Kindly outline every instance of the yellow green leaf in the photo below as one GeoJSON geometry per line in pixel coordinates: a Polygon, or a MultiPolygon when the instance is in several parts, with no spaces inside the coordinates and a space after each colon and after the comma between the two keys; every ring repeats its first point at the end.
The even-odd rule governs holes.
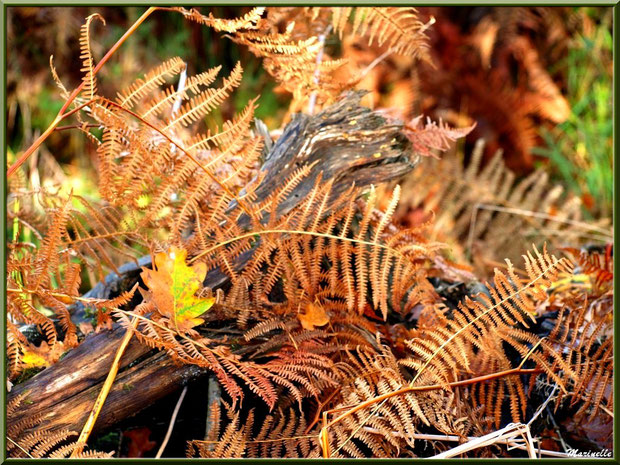
{"type": "Polygon", "coordinates": [[[214,303],[214,298],[199,298],[195,294],[201,286],[207,272],[206,264],[201,263],[191,266],[186,265],[187,250],[172,247],[167,253],[160,253],[155,256],[154,270],[144,268],[141,277],[150,291],[150,298],[156,306],[159,312],[173,321],[176,329],[185,330],[201,324],[203,320],[198,317],[207,311],[214,303]]]}
{"type": "Polygon", "coordinates": [[[26,368],[45,367],[49,366],[49,363],[47,359],[41,355],[33,351],[27,350],[23,353],[22,362],[26,368]]]}

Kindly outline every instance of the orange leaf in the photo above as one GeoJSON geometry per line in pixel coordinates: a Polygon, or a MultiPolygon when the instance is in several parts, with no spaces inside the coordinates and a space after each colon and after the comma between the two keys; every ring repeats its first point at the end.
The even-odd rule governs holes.
{"type": "Polygon", "coordinates": [[[308,303],[306,307],[306,313],[297,315],[301,323],[303,328],[309,330],[313,330],[315,326],[319,326],[318,327],[326,325],[329,321],[329,317],[325,311],[322,306],[312,303],[308,303]]]}

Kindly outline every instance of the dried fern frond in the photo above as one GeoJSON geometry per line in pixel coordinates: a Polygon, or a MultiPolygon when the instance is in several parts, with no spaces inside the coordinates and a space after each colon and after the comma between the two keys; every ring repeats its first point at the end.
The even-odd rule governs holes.
{"type": "Polygon", "coordinates": [[[412,355],[394,363],[411,371],[411,378],[403,377],[401,369],[390,372],[382,365],[394,357],[389,350],[380,357],[382,369],[373,369],[374,355],[367,356],[359,366],[352,365],[350,378],[354,380],[358,396],[335,411],[339,421],[330,422],[320,435],[322,443],[331,456],[360,456],[359,443],[367,448],[388,447],[373,445],[367,434],[371,431],[377,435],[375,439],[389,442],[394,449],[391,454],[402,454],[404,449],[413,447],[406,439],[416,437],[417,425],[426,423],[446,434],[469,434],[461,428],[469,422],[457,420],[475,405],[482,407],[480,420],[475,426],[481,434],[486,428],[499,427],[507,412],[514,422],[522,422],[529,394],[519,376],[530,373],[532,384],[541,375],[560,386],[562,393],[579,406],[579,415],[589,414],[591,419],[600,410],[610,412],[612,370],[611,339],[600,336],[609,330],[610,319],[592,316],[592,308],[564,298],[563,302],[576,308],[574,312],[561,312],[555,327],[549,335],[541,337],[525,329],[537,306],[549,304],[557,282],[572,269],[569,261],[535,251],[535,257],[530,253],[525,256],[528,279],[518,278],[509,263],[507,276],[497,270],[494,286],[488,286],[488,294],[479,294],[474,301],[468,298],[449,314],[441,315],[438,323],[421,328],[417,336],[407,342],[412,355]],[[418,407],[411,405],[404,411],[416,413],[408,419],[401,411],[390,414],[395,397],[401,398],[412,395],[418,407]],[[372,387],[380,384],[368,380],[384,374],[396,385],[382,391],[373,391],[372,387]],[[469,386],[472,392],[455,404],[450,396],[459,395],[459,386],[469,386]],[[521,357],[520,365],[508,354],[507,347],[514,349],[521,357]],[[421,403],[427,397],[429,408],[424,408],[421,403]],[[399,423],[410,430],[401,431],[399,423]],[[590,323],[584,325],[588,318],[593,318],[590,323]]]}
{"type": "MultiPolygon", "coordinates": [[[[79,444],[69,439],[78,435],[78,433],[66,429],[53,431],[42,425],[43,419],[41,414],[15,424],[8,428],[6,432],[7,444],[7,455],[11,458],[68,458],[79,444]]],[[[25,398],[23,394],[13,398],[7,405],[7,417],[13,415],[20,407],[25,398]]],[[[111,458],[115,452],[106,453],[93,450],[78,454],[76,458],[111,458]]]]}
{"type": "Polygon", "coordinates": [[[600,255],[596,253],[589,255],[584,252],[578,255],[574,275],[568,276],[550,290],[553,306],[550,310],[559,309],[555,325],[546,339],[562,356],[564,363],[572,367],[566,371],[559,360],[556,365],[563,369],[569,389],[560,393],[560,399],[569,397],[571,406],[579,406],[575,414],[576,418],[584,418],[587,413],[589,422],[598,414],[613,415],[613,313],[613,271],[613,260],[611,256],[611,245],[605,246],[605,258],[603,263],[600,255]],[[590,278],[590,283],[581,279],[584,275],[590,278]]]}
{"type": "MultiPolygon", "coordinates": [[[[502,338],[522,353],[530,352],[532,343],[540,343],[541,353],[534,353],[531,358],[544,370],[549,380],[558,384],[561,388],[556,406],[564,399],[569,399],[570,406],[577,406],[574,416],[581,419],[587,415],[590,422],[599,413],[613,414],[613,348],[612,325],[609,318],[592,317],[592,307],[586,302],[574,302],[570,311],[560,310],[555,326],[547,338],[540,341],[533,335],[518,329],[502,330],[502,338]]],[[[610,301],[605,307],[611,308],[610,301]]]]}
{"type": "Polygon", "coordinates": [[[259,22],[264,12],[265,7],[254,7],[247,13],[241,17],[232,19],[227,19],[215,18],[211,13],[207,16],[201,14],[198,10],[194,8],[189,11],[182,7],[174,7],[170,9],[181,13],[185,18],[213,28],[217,31],[232,33],[242,30],[249,30],[256,29],[259,22]]]}
{"type": "MultiPolygon", "coordinates": [[[[222,145],[236,135],[239,140],[226,145],[209,164],[214,165],[212,170],[204,167],[203,161],[215,148],[207,146],[207,141],[198,139],[190,151],[184,148],[192,137],[193,125],[202,121],[204,116],[220,105],[240,83],[242,72],[239,63],[218,89],[208,87],[214,80],[220,68],[215,68],[188,79],[182,74],[178,89],[171,88],[157,92],[167,79],[176,75],[185,67],[180,58],[171,59],[157,67],[119,93],[115,102],[97,94],[87,31],[93,16],[88,18],[82,34],[82,51],[85,62],[85,88],[88,93],[87,111],[104,130],[102,142],[98,147],[100,180],[100,190],[107,201],[131,215],[131,220],[139,227],[162,227],[161,220],[175,204],[184,205],[180,191],[190,178],[196,178],[195,171],[202,170],[210,181],[200,183],[201,188],[190,188],[190,196],[204,195],[208,189],[213,191],[212,184],[222,189],[233,199],[237,200],[236,193],[240,188],[230,189],[227,184],[244,184],[253,177],[249,170],[252,165],[252,153],[260,151],[248,147],[249,122],[254,104],[249,105],[232,126],[225,125],[222,134],[209,134],[206,139],[215,141],[219,138],[222,145]],[[233,175],[220,182],[217,170],[228,166],[245,156],[243,167],[233,166],[233,175]],[[171,175],[177,183],[170,186],[164,179],[171,175]]],[[[256,8],[243,18],[229,22],[211,17],[204,19],[209,25],[222,30],[252,29],[262,14],[264,8],[256,8]]],[[[188,215],[184,215],[176,224],[185,224],[188,215]]],[[[194,210],[196,205],[191,201],[185,208],[194,210]]]]}
{"type": "Polygon", "coordinates": [[[367,35],[369,42],[377,41],[381,45],[389,46],[396,52],[428,59],[428,43],[424,32],[429,25],[418,21],[416,10],[404,8],[359,7],[355,9],[352,31],[348,30],[347,21],[354,8],[320,8],[271,8],[257,31],[238,31],[230,37],[235,42],[248,46],[253,53],[262,58],[264,67],[280,84],[283,89],[292,93],[294,98],[291,108],[298,111],[308,100],[311,94],[314,103],[322,105],[332,102],[340,93],[355,86],[359,80],[358,76],[343,81],[336,78],[335,72],[345,64],[346,60],[333,58],[326,55],[323,50],[325,38],[332,28],[342,37],[343,33],[367,35]],[[330,17],[332,25],[328,26],[330,17]]]}
{"type": "MultiPolygon", "coordinates": [[[[215,68],[195,77],[188,78],[185,86],[177,92],[171,88],[144,105],[150,99],[148,94],[133,99],[131,104],[136,106],[136,113],[118,104],[102,99],[93,107],[92,114],[104,127],[103,142],[98,149],[101,192],[105,199],[129,216],[132,225],[144,231],[159,231],[159,236],[164,237],[165,230],[178,238],[193,226],[191,221],[209,205],[209,200],[223,190],[229,202],[238,199],[234,196],[254,177],[256,162],[261,153],[260,138],[251,138],[249,129],[256,104],[252,101],[232,122],[226,122],[220,130],[204,135],[193,135],[193,125],[220,104],[239,83],[242,70],[238,65],[220,88],[200,89],[213,81],[219,68],[215,68]],[[184,99],[190,100],[177,111],[162,122],[154,118],[184,99]]],[[[138,82],[129,87],[135,90],[142,85],[138,82]]]]}
{"type": "Polygon", "coordinates": [[[163,84],[167,79],[179,73],[185,65],[183,61],[178,57],[174,57],[161,64],[144,75],[144,78],[136,80],[130,85],[118,93],[117,102],[122,106],[129,109],[133,108],[135,102],[163,84]]]}
{"type": "MultiPolygon", "coordinates": [[[[398,200],[398,189],[384,214],[376,209],[376,197],[373,190],[364,208],[360,210],[354,200],[360,193],[352,191],[344,196],[331,196],[331,183],[322,184],[319,176],[313,190],[294,210],[277,218],[276,212],[300,178],[295,176],[265,200],[254,204],[249,232],[241,228],[238,215],[226,213],[233,198],[221,192],[215,202],[201,209],[199,204],[185,203],[188,213],[195,214],[196,234],[190,243],[195,254],[192,260],[206,263],[208,270],[217,270],[228,275],[232,284],[224,303],[228,308],[251,309],[254,324],[258,324],[270,312],[276,311],[289,321],[297,321],[289,340],[279,345],[263,346],[253,354],[253,360],[245,360],[231,353],[215,341],[192,332],[183,334],[174,329],[165,318],[153,314],[150,319],[142,316],[135,333],[141,341],[151,346],[165,349],[175,359],[207,368],[214,372],[224,388],[235,402],[244,397],[238,379],[273,408],[280,389],[285,389],[301,404],[303,397],[317,397],[321,388],[335,385],[334,369],[328,355],[339,347],[332,338],[342,341],[362,339],[344,328],[352,321],[348,313],[355,309],[359,315],[380,313],[385,319],[390,309],[406,312],[422,301],[430,299],[432,287],[425,284],[423,264],[441,245],[424,241],[418,231],[395,232],[388,223],[398,200]],[[302,320],[298,313],[300,306],[306,308],[321,305],[339,327],[332,335],[299,331],[302,320]],[[280,303],[270,302],[270,295],[276,286],[281,288],[287,301],[280,303]],[[240,272],[236,262],[251,248],[253,253],[240,272]],[[351,228],[355,215],[359,228],[351,228]],[[267,358],[262,364],[255,362],[259,358],[267,358]]],[[[127,312],[117,311],[116,315],[124,326],[131,327],[127,312]]],[[[207,193],[197,192],[195,200],[208,198],[207,193]]]]}
{"type": "MultiPolygon", "coordinates": [[[[291,108],[297,110],[312,97],[312,101],[321,105],[332,102],[343,91],[351,88],[360,80],[356,77],[344,82],[335,79],[335,71],[344,64],[345,60],[332,59],[324,53],[324,42],[332,27],[342,37],[353,8],[270,8],[266,17],[261,19],[264,8],[255,8],[241,18],[234,20],[220,20],[200,14],[196,9],[189,11],[182,8],[172,8],[189,19],[231,34],[230,38],[238,44],[245,45],[257,56],[264,59],[263,63],[265,70],[277,80],[283,89],[293,94],[294,99],[291,108]],[[331,14],[332,26],[328,25],[331,14]]],[[[381,45],[387,45],[397,52],[428,59],[428,43],[424,32],[430,24],[419,22],[415,9],[370,7],[355,9],[352,33],[366,35],[371,43],[375,40],[381,45]]]]}
{"type": "Polygon", "coordinates": [[[381,45],[393,48],[395,52],[429,60],[428,50],[429,46],[427,37],[424,33],[430,24],[426,24],[420,21],[416,10],[412,8],[396,7],[334,7],[333,12],[332,23],[335,31],[342,37],[347,28],[348,20],[353,12],[353,22],[351,33],[367,36],[370,44],[375,40],[381,45]]]}
{"type": "Polygon", "coordinates": [[[592,277],[594,281],[594,286],[598,292],[596,294],[603,294],[611,285],[613,288],[613,279],[614,275],[613,268],[613,244],[609,243],[604,248],[604,253],[596,251],[589,251],[586,249],[564,248],[576,261],[579,267],[581,272],[592,277]]]}
{"type": "MultiPolygon", "coordinates": [[[[468,403],[459,393],[439,389],[414,392],[403,392],[399,395],[391,395],[409,387],[409,377],[389,347],[383,345],[379,351],[358,350],[350,354],[341,385],[340,395],[332,411],[341,421],[331,425],[321,440],[330,443],[329,457],[363,457],[371,455],[375,457],[407,457],[416,456],[417,438],[421,432],[433,428],[444,434],[469,435],[478,425],[465,420],[468,403]],[[382,396],[382,400],[363,409],[357,407],[382,396]]],[[[432,383],[431,379],[425,377],[423,385],[432,383]]]]}
{"type": "Polygon", "coordinates": [[[221,64],[195,76],[188,77],[184,87],[177,90],[174,86],[169,87],[163,91],[155,93],[150,102],[146,104],[141,114],[142,118],[146,119],[151,115],[160,117],[171,113],[174,105],[177,100],[188,100],[191,95],[199,95],[201,87],[206,87],[212,84],[215,80],[221,69],[221,64]]]}
{"type": "Polygon", "coordinates": [[[291,33],[291,38],[296,40],[324,34],[330,28],[332,12],[332,8],[318,7],[271,7],[267,9],[265,19],[261,27],[272,32],[284,30],[294,23],[291,33]]]}
{"type": "Polygon", "coordinates": [[[96,275],[102,280],[108,270],[117,271],[117,266],[127,261],[135,261],[141,252],[147,252],[147,236],[137,228],[136,219],[112,207],[96,207],[82,197],[72,196],[80,208],[73,209],[68,219],[68,229],[63,241],[74,256],[80,259],[82,263],[96,271],[96,275]],[[97,260],[92,259],[97,256],[97,260]]]}
{"type": "MultiPolygon", "coordinates": [[[[488,294],[479,294],[476,299],[466,298],[452,315],[453,319],[446,321],[446,326],[437,330],[432,338],[414,338],[409,344],[412,351],[419,359],[413,358],[406,363],[417,372],[416,378],[422,373],[427,373],[438,384],[444,385],[456,380],[461,370],[470,371],[473,346],[482,350],[491,348],[485,339],[489,333],[496,332],[505,327],[513,327],[518,324],[528,328],[528,321],[533,322],[537,302],[544,301],[547,297],[546,291],[561,272],[568,272],[570,264],[567,260],[550,255],[544,249],[542,253],[534,249],[535,257],[529,252],[524,257],[528,279],[517,277],[511,262],[507,260],[507,275],[495,269],[494,286],[487,286],[488,294]],[[471,345],[468,351],[465,345],[471,345]]],[[[501,352],[492,355],[503,359],[501,352]]]]}
{"type": "Polygon", "coordinates": [[[474,129],[475,124],[469,127],[457,129],[451,128],[440,120],[439,124],[432,122],[428,117],[425,125],[421,124],[422,116],[420,115],[405,125],[404,132],[412,143],[413,151],[423,156],[435,156],[430,150],[446,151],[450,147],[450,143],[464,137],[474,129]]]}
{"type": "MultiPolygon", "coordinates": [[[[59,284],[58,292],[65,290],[69,299],[77,295],[76,281],[79,277],[76,260],[97,270],[101,279],[109,269],[116,270],[116,266],[128,260],[133,260],[140,254],[139,245],[145,246],[144,237],[135,229],[135,223],[130,216],[122,216],[119,211],[113,208],[96,206],[82,197],[71,195],[65,198],[41,194],[41,198],[48,204],[45,210],[50,222],[47,230],[43,232],[42,243],[32,258],[33,268],[22,276],[23,288],[35,293],[42,288],[50,289],[52,276],[57,273],[61,265],[67,267],[62,272],[71,272],[61,279],[57,276],[59,284]]],[[[19,251],[11,256],[18,261],[19,251]]],[[[17,261],[13,264],[23,270],[24,265],[19,265],[17,261]]]]}
{"type": "Polygon", "coordinates": [[[279,389],[285,389],[301,403],[302,398],[317,394],[314,384],[335,386],[332,371],[332,363],[330,359],[322,355],[300,353],[287,355],[283,353],[264,364],[242,359],[239,355],[232,353],[227,345],[205,337],[200,337],[196,331],[191,330],[183,334],[168,327],[172,326],[164,319],[153,316],[149,319],[140,315],[149,311],[149,307],[144,305],[131,314],[117,309],[114,313],[123,327],[133,328],[129,317],[138,315],[139,323],[133,332],[139,340],[151,347],[163,349],[174,359],[187,364],[192,364],[208,369],[214,373],[223,388],[232,399],[235,406],[245,397],[242,385],[246,386],[272,409],[279,397],[279,389]]]}
{"type": "Polygon", "coordinates": [[[256,282],[257,271],[263,268],[271,270],[266,281],[259,285],[265,300],[280,276],[285,276],[291,287],[283,288],[292,309],[299,303],[298,285],[304,293],[304,299],[310,302],[319,297],[321,303],[338,306],[338,302],[346,304],[349,311],[355,310],[362,315],[369,306],[385,318],[390,305],[394,310],[405,312],[417,303],[419,295],[411,291],[413,284],[420,282],[421,263],[443,246],[425,241],[413,231],[402,231],[396,234],[385,231],[398,199],[398,188],[394,193],[392,203],[384,213],[375,216],[376,196],[372,190],[359,222],[359,230],[351,230],[353,216],[359,211],[352,199],[357,194],[330,200],[330,184],[321,185],[319,178],[315,187],[294,211],[275,222],[279,199],[289,190],[284,183],[283,193],[277,191],[263,203],[269,207],[265,215],[262,207],[257,208],[261,215],[270,219],[265,227],[250,233],[241,234],[223,241],[215,237],[204,242],[206,249],[194,259],[207,262],[208,267],[218,266],[230,275],[234,285],[246,286],[248,282],[256,282]],[[230,265],[237,257],[251,246],[254,236],[260,236],[260,244],[240,275],[230,265]],[[330,263],[330,268],[322,269],[323,263],[330,263]]]}
{"type": "MultiPolygon", "coordinates": [[[[117,265],[128,260],[134,260],[140,254],[139,245],[145,245],[142,237],[112,208],[96,208],[84,199],[75,195],[65,198],[39,193],[39,199],[46,204],[46,211],[49,223],[38,248],[22,247],[18,241],[10,244],[7,265],[7,309],[13,321],[9,328],[8,350],[10,355],[11,377],[16,377],[27,367],[39,367],[48,366],[57,361],[63,353],[77,345],[77,330],[67,306],[80,298],[81,271],[85,267],[102,279],[109,270],[116,270],[117,265]],[[34,324],[43,336],[43,341],[36,347],[20,333],[20,325],[34,324]],[[53,319],[57,319],[60,331],[57,327],[53,319]],[[53,317],[47,316],[51,310],[53,317]],[[80,206],[75,208],[73,202],[80,206]],[[64,335],[61,340],[59,332],[64,335]]],[[[125,295],[109,301],[101,300],[92,306],[98,309],[110,305],[122,305],[132,297],[125,295]]]]}
{"type": "Polygon", "coordinates": [[[257,107],[256,102],[257,98],[249,101],[245,108],[230,121],[226,121],[220,130],[210,131],[206,134],[199,134],[191,138],[187,149],[191,151],[194,150],[210,150],[217,147],[220,157],[212,157],[204,166],[209,167],[225,160],[220,154],[228,152],[233,153],[236,151],[232,147],[238,148],[239,144],[247,134],[257,107]]]}
{"type": "Polygon", "coordinates": [[[416,372],[411,386],[420,385],[419,379],[422,374],[434,384],[446,386],[457,381],[466,374],[470,375],[507,372],[505,376],[474,387],[474,393],[481,405],[485,405],[485,414],[494,419],[495,426],[499,428],[505,399],[510,399],[510,411],[514,422],[521,421],[525,411],[526,394],[518,377],[509,374],[515,367],[508,357],[504,347],[505,342],[513,347],[521,356],[523,361],[530,360],[535,363],[536,368],[547,375],[563,389],[576,374],[569,361],[563,359],[562,351],[556,350],[553,344],[524,330],[534,321],[536,306],[547,299],[550,286],[560,275],[570,270],[570,262],[547,254],[545,249],[541,254],[535,249],[535,258],[529,251],[525,258],[525,268],[529,278],[524,279],[517,276],[509,259],[507,274],[495,270],[494,286],[487,286],[489,294],[479,294],[475,300],[466,298],[452,314],[451,318],[444,319],[443,325],[407,342],[414,356],[401,362],[416,372]],[[563,370],[563,374],[559,373],[558,367],[563,370]]]}
{"type": "Polygon", "coordinates": [[[449,242],[457,254],[461,249],[460,243],[466,245],[465,255],[471,254],[482,271],[502,257],[517,260],[523,250],[533,242],[539,245],[546,241],[559,247],[566,243],[577,244],[594,240],[606,241],[612,235],[605,226],[586,224],[582,219],[581,204],[578,198],[562,199],[562,186],[550,185],[547,174],[541,170],[536,171],[524,179],[518,180],[515,174],[505,166],[499,151],[486,165],[482,166],[484,142],[479,140],[466,167],[458,159],[445,157],[441,160],[427,159],[424,170],[415,170],[403,184],[403,190],[409,194],[396,215],[401,217],[407,209],[421,209],[436,212],[433,228],[438,239],[449,242]]]}
{"type": "Polygon", "coordinates": [[[294,54],[286,57],[272,56],[265,58],[263,65],[266,71],[278,81],[283,89],[293,94],[295,101],[294,108],[302,108],[311,93],[317,94],[319,105],[325,105],[334,101],[337,96],[352,86],[347,82],[342,83],[333,78],[334,72],[344,65],[345,60],[322,60],[318,66],[316,56],[307,56],[303,54],[294,54]]]}
{"type": "Polygon", "coordinates": [[[69,93],[61,81],[58,75],[55,67],[53,63],[53,55],[50,55],[50,62],[49,62],[52,75],[52,77],[57,85],[61,92],[61,97],[67,100],[70,94],[69,93]]]}
{"type": "Polygon", "coordinates": [[[235,88],[239,85],[241,80],[242,70],[240,63],[238,61],[228,78],[225,78],[221,87],[216,90],[212,89],[208,89],[193,98],[181,108],[180,113],[174,115],[163,129],[165,131],[169,131],[179,125],[187,126],[199,120],[223,102],[229,95],[231,90],[235,88]]]}
{"type": "Polygon", "coordinates": [[[77,294],[76,280],[78,271],[67,253],[59,253],[63,244],[62,238],[65,233],[69,214],[69,202],[62,202],[57,209],[50,211],[50,224],[39,249],[33,252],[13,244],[7,261],[7,310],[13,321],[8,327],[10,337],[7,341],[12,377],[17,376],[28,363],[24,363],[24,355],[29,354],[33,355],[39,352],[30,365],[39,366],[48,364],[58,359],[62,352],[63,344],[58,339],[58,333],[52,320],[42,312],[41,305],[50,306],[57,311],[67,329],[68,343],[76,345],[75,328],[71,323],[63,299],[70,299],[77,294]],[[39,350],[27,341],[14,323],[35,324],[45,338],[39,350]],[[62,277],[65,272],[73,284],[67,284],[65,292],[61,289],[54,289],[53,281],[62,277]]]}
{"type": "Polygon", "coordinates": [[[86,101],[90,101],[94,99],[97,94],[97,85],[94,70],[95,66],[91,51],[90,42],[90,30],[92,21],[96,19],[100,20],[105,26],[105,19],[100,15],[96,13],[91,15],[87,18],[85,24],[81,27],[79,43],[80,41],[80,59],[82,60],[83,66],[80,71],[84,73],[83,80],[84,86],[80,96],[86,101]]]}
{"type": "Polygon", "coordinates": [[[312,92],[320,91],[318,97],[322,103],[332,100],[346,88],[346,84],[339,83],[333,79],[333,72],[344,64],[344,60],[335,60],[323,55],[323,45],[316,37],[296,38],[290,26],[282,33],[277,31],[261,32],[252,31],[234,34],[231,38],[236,43],[247,46],[252,53],[263,59],[263,65],[266,71],[275,78],[282,88],[292,93],[295,99],[301,102],[306,100],[312,92]]]}
{"type": "Polygon", "coordinates": [[[253,409],[242,419],[242,414],[232,409],[228,405],[224,404],[226,415],[221,416],[221,408],[219,404],[212,404],[210,416],[215,427],[210,430],[205,440],[198,440],[188,441],[187,450],[187,457],[214,458],[278,458],[282,457],[319,458],[319,448],[315,435],[310,435],[306,430],[307,424],[301,413],[293,409],[281,409],[261,420],[261,425],[259,430],[255,433],[255,414],[253,409]],[[229,423],[222,429],[221,425],[224,421],[229,423]]]}

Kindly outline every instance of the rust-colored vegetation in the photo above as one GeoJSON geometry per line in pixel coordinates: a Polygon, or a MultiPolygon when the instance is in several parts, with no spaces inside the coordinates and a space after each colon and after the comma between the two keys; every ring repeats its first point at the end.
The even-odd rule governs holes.
{"type": "MultiPolygon", "coordinates": [[[[215,10],[153,7],[139,12],[105,48],[98,37],[119,17],[106,8],[88,15],[81,28],[67,11],[46,10],[48,25],[34,23],[33,47],[46,27],[55,28],[61,60],[51,60],[51,77],[32,76],[21,84],[11,72],[27,63],[14,48],[9,63],[9,146],[7,217],[7,454],[11,457],[65,457],[162,456],[215,457],[569,457],[570,450],[603,451],[611,449],[613,406],[613,235],[604,208],[592,208],[592,198],[566,190],[532,149],[543,143],[538,126],[552,128],[573,114],[560,59],[578,34],[591,34],[604,10],[541,8],[264,7],[215,10]],[[214,44],[209,61],[188,62],[183,53],[154,62],[134,42],[143,27],[162,27],[162,20],[190,32],[194,46],[203,33],[214,44]],[[46,113],[28,101],[24,85],[49,86],[50,81],[61,95],[46,113]],[[45,128],[15,136],[33,114],[45,119],[45,128]],[[60,34],[61,18],[79,33],[79,44],[60,34]],[[80,70],[68,68],[66,56],[79,48],[80,70]],[[170,424],[171,436],[155,430],[157,422],[170,424]],[[157,421],[142,418],[160,404],[157,421]],[[183,393],[171,419],[172,408],[185,384],[183,393]],[[237,49],[234,61],[222,52],[237,49]]],[[[11,21],[17,25],[38,13],[13,7],[11,21]]]]}

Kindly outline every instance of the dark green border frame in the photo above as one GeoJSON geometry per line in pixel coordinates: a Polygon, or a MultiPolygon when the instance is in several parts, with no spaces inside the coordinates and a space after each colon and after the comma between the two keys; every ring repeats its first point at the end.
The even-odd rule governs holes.
{"type": "MultiPolygon", "coordinates": [[[[614,156],[614,193],[616,193],[618,169],[617,160],[619,143],[618,139],[617,98],[619,90],[617,52],[619,48],[618,25],[620,18],[620,7],[615,0],[597,0],[572,2],[560,0],[547,0],[540,3],[529,0],[497,1],[489,0],[480,0],[471,2],[454,0],[441,0],[436,3],[425,1],[392,0],[382,5],[423,6],[462,6],[481,5],[504,6],[557,6],[569,4],[573,6],[609,6],[614,8],[613,23],[613,44],[614,74],[613,78],[614,156]]],[[[0,0],[0,20],[2,27],[2,34],[0,40],[0,50],[5,51],[7,42],[6,9],[12,6],[69,6],[95,4],[99,6],[166,6],[180,2],[158,0],[150,2],[135,0],[130,3],[124,3],[117,0],[101,0],[94,2],[79,0],[42,0],[32,3],[13,0],[0,0]]],[[[365,463],[409,462],[414,459],[227,459],[111,459],[79,460],[89,462],[106,463],[189,463],[187,460],[214,463],[223,462],[232,463],[241,461],[255,463],[275,462],[286,463],[323,463],[327,462],[351,463],[361,460],[365,463]]],[[[2,125],[0,132],[2,143],[2,167],[3,173],[0,183],[3,201],[1,206],[2,214],[0,220],[3,246],[0,250],[0,273],[6,277],[6,158],[6,82],[7,64],[5,58],[0,76],[0,85],[2,89],[2,125]]],[[[6,459],[6,437],[2,433],[0,457],[1,463],[35,463],[42,460],[49,464],[66,463],[71,459],[6,459]]],[[[216,2],[191,1],[183,5],[222,6],[226,5],[255,6],[257,2],[249,2],[245,0],[220,0],[216,2]]],[[[3,299],[1,341],[4,353],[6,334],[6,280],[2,279],[0,283],[0,293],[3,299]]],[[[596,463],[606,464],[620,463],[616,451],[618,444],[620,419],[614,417],[614,459],[597,459],[596,463]]],[[[0,402],[6,406],[6,384],[5,355],[0,358],[0,368],[2,372],[2,385],[0,391],[0,402]]],[[[292,5],[308,5],[309,0],[272,0],[260,3],[265,6],[292,5]]],[[[448,459],[444,460],[430,460],[436,463],[459,463],[463,460],[479,463],[497,463],[497,459],[448,459]]],[[[618,359],[618,313],[614,312],[614,358],[618,359]]],[[[335,0],[321,0],[313,6],[338,6],[345,2],[335,0]]],[[[558,459],[546,458],[554,463],[574,463],[592,459],[558,459]]],[[[620,391],[620,385],[616,376],[614,387],[614,406],[616,406],[620,391]]],[[[352,4],[363,5],[380,4],[378,0],[371,1],[357,0],[352,4]]],[[[533,459],[501,459],[508,462],[527,463],[533,459]]],[[[613,226],[618,214],[618,205],[614,201],[613,210],[613,226]]],[[[2,411],[2,431],[6,431],[6,410],[2,411]]],[[[619,260],[614,261],[614,276],[617,277],[620,269],[619,260]]],[[[614,310],[618,303],[618,295],[614,293],[614,310]]],[[[614,242],[616,242],[616,231],[614,226],[614,242]]]]}

